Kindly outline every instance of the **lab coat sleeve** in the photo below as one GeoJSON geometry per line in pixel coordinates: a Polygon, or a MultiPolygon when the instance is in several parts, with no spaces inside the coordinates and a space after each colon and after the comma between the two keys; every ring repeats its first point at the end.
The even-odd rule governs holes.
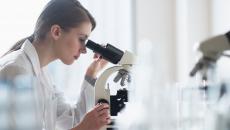
{"type": "Polygon", "coordinates": [[[87,112],[94,106],[95,92],[94,88],[90,83],[85,80],[84,79],[81,89],[80,96],[77,103],[73,106],[71,106],[64,101],[63,94],[58,92],[57,94],[56,92],[56,98],[58,98],[57,109],[57,129],[64,130],[69,129],[73,127],[79,123],[84,116],[86,112],[87,112]]]}
{"type": "Polygon", "coordinates": [[[74,124],[75,124],[79,123],[84,116],[86,112],[87,113],[90,110],[95,106],[95,90],[93,86],[88,82],[85,79],[82,85],[81,94],[80,92],[80,97],[75,107],[76,107],[74,113],[75,111],[75,115],[74,124]]]}

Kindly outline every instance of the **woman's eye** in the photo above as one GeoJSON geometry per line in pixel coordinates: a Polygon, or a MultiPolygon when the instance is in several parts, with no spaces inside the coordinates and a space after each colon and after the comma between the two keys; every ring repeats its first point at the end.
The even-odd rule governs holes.
{"type": "Polygon", "coordinates": [[[80,44],[85,44],[86,40],[84,39],[80,39],[78,40],[82,43],[80,44]]]}

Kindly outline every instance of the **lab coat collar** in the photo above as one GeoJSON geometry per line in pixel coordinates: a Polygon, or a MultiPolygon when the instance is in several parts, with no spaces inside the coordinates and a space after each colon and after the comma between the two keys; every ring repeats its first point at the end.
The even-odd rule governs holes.
{"type": "Polygon", "coordinates": [[[32,43],[27,39],[26,39],[22,46],[22,50],[25,52],[33,67],[33,69],[35,73],[35,75],[36,75],[38,76],[41,72],[41,70],[39,58],[36,50],[32,43]]]}

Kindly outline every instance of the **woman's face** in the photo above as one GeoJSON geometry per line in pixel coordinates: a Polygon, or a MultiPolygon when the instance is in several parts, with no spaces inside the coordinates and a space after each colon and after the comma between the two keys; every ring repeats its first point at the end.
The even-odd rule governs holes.
{"type": "Polygon", "coordinates": [[[69,65],[73,63],[74,61],[75,60],[79,58],[81,53],[86,53],[86,49],[85,45],[88,38],[91,32],[92,26],[90,22],[84,22],[80,26],[71,29],[67,32],[62,31],[60,37],[56,42],[54,49],[55,53],[55,54],[57,57],[59,59],[65,64],[69,65]]]}

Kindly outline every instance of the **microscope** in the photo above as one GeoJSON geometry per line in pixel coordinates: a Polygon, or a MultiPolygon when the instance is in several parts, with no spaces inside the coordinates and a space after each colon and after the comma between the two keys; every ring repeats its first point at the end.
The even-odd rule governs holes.
{"type": "MultiPolygon", "coordinates": [[[[96,43],[91,40],[88,40],[86,47],[92,50],[96,53],[100,54],[102,58],[114,64],[119,64],[116,66],[114,66],[107,69],[100,75],[96,81],[95,86],[95,104],[100,103],[106,103],[110,105],[110,112],[112,117],[118,116],[117,115],[125,106],[125,102],[128,102],[128,93],[127,89],[123,88],[118,90],[116,95],[110,95],[110,90],[109,86],[106,86],[107,81],[108,79],[113,73],[118,72],[113,81],[116,82],[121,81],[119,85],[124,86],[126,82],[130,82],[131,81],[129,73],[132,66],[133,66],[135,58],[133,54],[131,52],[127,51],[123,52],[123,51],[115,47],[110,44],[108,44],[105,46],[100,46],[102,45],[96,43]]],[[[115,124],[114,126],[115,119],[112,118],[112,122],[100,130],[111,130],[116,129],[115,124]]]]}
{"type": "Polygon", "coordinates": [[[225,56],[230,57],[230,55],[224,53],[224,51],[230,50],[230,31],[225,34],[218,35],[208,39],[201,42],[198,49],[202,54],[202,56],[198,61],[190,73],[190,76],[193,77],[198,71],[201,73],[203,85],[202,89],[208,90],[207,82],[212,74],[208,73],[210,72],[210,70],[214,69],[217,61],[221,56],[225,56]]]}
{"type": "MultiPolygon", "coordinates": [[[[230,55],[226,54],[225,51],[230,50],[230,31],[225,34],[218,35],[204,41],[200,43],[199,49],[203,55],[196,64],[195,66],[190,73],[190,76],[194,76],[199,70],[201,73],[203,82],[207,82],[208,79],[209,81],[211,75],[207,74],[209,69],[213,69],[217,61],[221,56],[225,56],[230,57],[230,55]]],[[[230,95],[225,93],[227,92],[225,84],[224,87],[221,84],[220,89],[219,99],[217,103],[217,104],[214,105],[215,109],[212,109],[212,119],[214,120],[209,121],[212,123],[208,123],[206,124],[211,125],[213,130],[229,130],[230,128],[229,123],[230,125],[230,116],[229,118],[230,107],[229,103],[230,95]]],[[[203,87],[206,91],[210,88],[207,84],[204,84],[203,87]]]]}

